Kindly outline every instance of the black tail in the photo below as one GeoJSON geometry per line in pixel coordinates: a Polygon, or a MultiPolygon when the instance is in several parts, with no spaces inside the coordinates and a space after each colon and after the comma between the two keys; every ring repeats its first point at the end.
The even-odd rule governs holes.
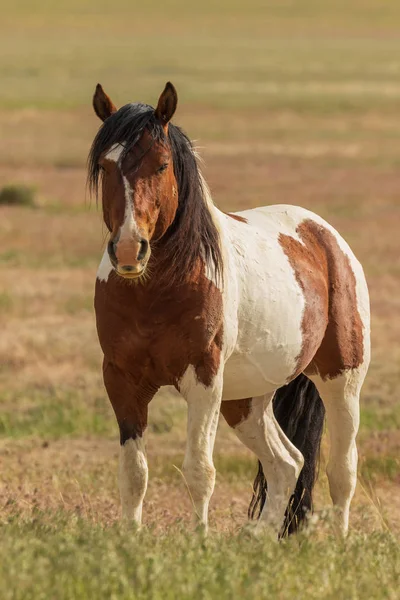
{"type": "MultiPolygon", "coordinates": [[[[324,423],[325,409],[316,387],[304,374],[300,374],[293,381],[277,390],[273,400],[273,407],[275,416],[280,426],[288,438],[304,456],[304,465],[297,482],[295,490],[291,497],[286,512],[281,537],[294,532],[299,529],[306,516],[307,511],[312,511],[312,493],[317,474],[320,446],[324,423]]],[[[267,498],[267,484],[261,463],[259,462],[258,472],[253,485],[253,496],[249,508],[248,514],[250,519],[259,518],[267,498]]]]}

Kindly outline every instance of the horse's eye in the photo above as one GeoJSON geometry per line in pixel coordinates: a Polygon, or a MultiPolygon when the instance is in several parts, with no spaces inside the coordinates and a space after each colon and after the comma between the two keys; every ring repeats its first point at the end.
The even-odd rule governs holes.
{"type": "Polygon", "coordinates": [[[167,169],[168,165],[168,163],[165,163],[159,167],[156,172],[159,173],[161,173],[167,169]]]}

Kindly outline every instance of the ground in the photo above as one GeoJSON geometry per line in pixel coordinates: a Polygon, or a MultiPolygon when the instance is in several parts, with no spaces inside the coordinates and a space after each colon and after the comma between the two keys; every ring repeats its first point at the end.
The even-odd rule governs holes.
{"type": "Polygon", "coordinates": [[[0,26],[0,187],[12,183],[32,185],[36,191],[35,208],[0,206],[0,483],[3,550],[0,571],[8,598],[90,597],[91,593],[108,597],[227,597],[247,591],[281,597],[396,597],[400,557],[396,550],[400,528],[400,408],[398,397],[400,376],[399,211],[400,120],[399,39],[400,8],[390,1],[340,2],[284,1],[268,7],[256,2],[203,2],[201,9],[179,1],[138,7],[125,0],[118,3],[118,13],[105,1],[40,2],[34,13],[27,0],[19,0],[3,10],[0,26]],[[118,520],[120,511],[117,487],[118,430],[102,384],[100,352],[96,336],[92,303],[95,274],[106,236],[99,209],[85,190],[87,152],[99,124],[90,105],[95,85],[99,80],[117,105],[138,99],[154,104],[168,78],[178,87],[179,105],[175,120],[195,140],[204,159],[203,170],[217,205],[227,212],[272,203],[298,204],[317,212],[335,226],[350,244],[364,267],[372,297],[372,364],[362,393],[359,482],[351,516],[351,537],[345,549],[332,533],[325,473],[327,439],[323,443],[313,536],[272,549],[266,541],[249,542],[238,533],[245,522],[257,463],[221,422],[216,445],[217,484],[210,511],[211,538],[208,543],[184,533],[190,529],[190,502],[180,470],[185,444],[185,403],[172,389],[162,391],[152,404],[148,441],[150,482],[144,510],[145,531],[139,538],[129,533],[130,547],[118,520]],[[36,557],[41,555],[46,573],[53,573],[61,552],[73,572],[86,575],[82,565],[92,543],[98,546],[86,574],[102,571],[103,588],[89,588],[65,571],[63,593],[57,587],[57,577],[39,580],[36,557]],[[183,554],[187,571],[199,569],[206,583],[178,578],[176,590],[168,579],[170,569],[176,571],[183,554]],[[114,577],[109,568],[119,555],[132,561],[114,577]],[[283,567],[282,581],[266,563],[278,553],[283,567]],[[318,570],[321,553],[329,557],[333,571],[318,570]],[[158,584],[148,578],[154,560],[158,566],[158,584]],[[246,574],[238,566],[241,553],[249,560],[246,574]],[[135,558],[138,547],[143,547],[143,564],[135,558]],[[348,569],[348,577],[336,576],[339,569],[348,569]],[[172,585],[167,594],[157,587],[172,585]],[[265,553],[265,565],[255,551],[265,553]]]}

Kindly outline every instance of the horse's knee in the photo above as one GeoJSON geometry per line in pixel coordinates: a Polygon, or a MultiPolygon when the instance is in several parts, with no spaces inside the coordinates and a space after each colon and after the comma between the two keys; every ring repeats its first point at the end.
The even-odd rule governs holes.
{"type": "Polygon", "coordinates": [[[200,460],[195,460],[185,459],[182,470],[187,484],[194,501],[204,501],[210,497],[214,488],[215,483],[216,471],[214,465],[208,459],[200,460]]]}

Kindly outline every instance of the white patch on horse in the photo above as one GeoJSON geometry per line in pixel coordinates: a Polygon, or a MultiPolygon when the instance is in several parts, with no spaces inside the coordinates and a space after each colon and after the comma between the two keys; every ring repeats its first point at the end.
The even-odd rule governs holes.
{"type": "Polygon", "coordinates": [[[105,156],[106,159],[113,162],[118,163],[124,150],[124,146],[121,144],[117,144],[116,142],[110,149],[105,156]]]}
{"type": "Polygon", "coordinates": [[[215,485],[215,469],[213,463],[213,451],[220,410],[222,386],[223,365],[220,365],[220,369],[208,388],[198,381],[194,366],[190,364],[179,383],[179,388],[188,405],[187,444],[183,466],[183,470],[193,501],[195,509],[195,518],[207,527],[208,506],[215,485]]]}
{"type": "Polygon", "coordinates": [[[137,224],[135,220],[134,214],[133,195],[133,190],[126,176],[122,175],[123,182],[124,186],[125,196],[125,212],[124,221],[120,229],[120,234],[121,238],[126,237],[124,236],[130,237],[133,235],[140,237],[140,235],[137,224]]]}
{"type": "Polygon", "coordinates": [[[224,354],[226,358],[223,399],[229,400],[260,396],[270,392],[286,383],[297,367],[297,358],[303,345],[302,318],[305,305],[305,298],[288,259],[279,242],[279,235],[284,232],[297,238],[296,227],[300,220],[290,213],[289,207],[283,206],[271,211],[267,208],[245,211],[240,214],[248,221],[248,226],[213,208],[214,219],[218,220],[224,263],[224,354]]]}
{"type": "MultiPolygon", "coordinates": [[[[212,208],[215,206],[213,201],[212,198],[210,189],[201,172],[199,170],[199,176],[201,183],[201,187],[203,191],[203,197],[206,203],[206,204],[211,211],[211,217],[213,217],[213,215],[212,208]]],[[[218,229],[218,222],[214,221],[215,224],[218,229]]],[[[195,155],[198,160],[196,153],[195,155]]]]}
{"type": "Polygon", "coordinates": [[[101,261],[98,268],[97,274],[97,278],[98,280],[103,282],[107,282],[109,275],[114,268],[110,260],[109,255],[107,249],[106,249],[103,254],[101,261]]]}
{"type": "MultiPolygon", "coordinates": [[[[218,231],[220,230],[219,220],[215,216],[215,205],[214,205],[209,187],[203,176],[199,170],[199,177],[201,182],[201,186],[203,193],[203,197],[205,202],[207,206],[210,211],[210,215],[212,219],[214,224],[218,231]]],[[[212,261],[206,260],[203,254],[205,273],[206,278],[210,280],[218,289],[222,290],[222,282],[218,280],[217,275],[216,277],[215,267],[212,261]]],[[[193,152],[195,157],[198,162],[201,162],[201,159],[195,150],[193,152]]]]}
{"type": "Polygon", "coordinates": [[[217,277],[214,263],[210,260],[211,259],[207,260],[204,259],[204,264],[205,274],[206,278],[210,281],[219,289],[221,289],[221,284],[222,284],[217,277]]]}
{"type": "Polygon", "coordinates": [[[139,525],[141,524],[143,499],[146,493],[148,478],[148,471],[144,440],[141,436],[135,439],[129,438],[120,448],[119,471],[119,484],[122,506],[122,512],[123,518],[129,519],[134,521],[139,525]]]}
{"type": "MultiPolygon", "coordinates": [[[[125,210],[124,221],[121,227],[120,232],[121,236],[125,236],[139,235],[137,224],[134,217],[133,192],[132,188],[126,176],[121,173],[124,187],[125,203],[125,210]]],[[[125,148],[123,144],[114,144],[110,149],[106,155],[106,159],[114,162],[119,166],[121,156],[125,148]]]]}

